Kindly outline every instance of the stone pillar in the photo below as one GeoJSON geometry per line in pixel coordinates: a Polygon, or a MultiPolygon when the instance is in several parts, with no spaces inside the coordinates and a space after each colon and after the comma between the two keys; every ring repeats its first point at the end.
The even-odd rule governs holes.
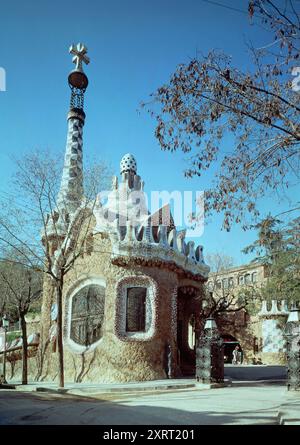
{"type": "Polygon", "coordinates": [[[287,386],[288,390],[300,390],[300,310],[295,308],[290,310],[291,311],[286,324],[285,331],[285,335],[287,346],[287,386]]]}
{"type": "Polygon", "coordinates": [[[199,382],[208,384],[213,383],[222,383],[224,380],[224,362],[223,341],[219,334],[215,320],[212,318],[208,318],[205,324],[204,331],[197,341],[196,352],[196,380],[199,382]]]}

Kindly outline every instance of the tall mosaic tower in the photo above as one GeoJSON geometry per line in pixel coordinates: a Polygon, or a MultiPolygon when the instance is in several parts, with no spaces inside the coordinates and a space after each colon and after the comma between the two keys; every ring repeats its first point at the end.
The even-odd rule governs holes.
{"type": "MultiPolygon", "coordinates": [[[[67,232],[69,223],[77,209],[81,206],[83,199],[83,166],[82,162],[83,132],[83,128],[85,120],[84,105],[84,95],[88,85],[88,79],[83,70],[83,63],[88,64],[87,49],[82,43],[70,47],[69,51],[73,56],[73,63],[75,63],[75,68],[69,73],[68,82],[71,92],[70,105],[67,117],[68,123],[66,147],[62,177],[55,207],[48,216],[46,226],[46,230],[42,229],[41,237],[43,243],[49,242],[50,254],[52,257],[53,261],[57,260],[60,246],[67,232]]],[[[56,323],[58,315],[57,297],[54,290],[53,281],[50,276],[45,276],[43,287],[44,297],[42,306],[41,329],[42,344],[46,345],[49,340],[55,342],[57,337],[57,327],[56,323]]]]}
{"type": "Polygon", "coordinates": [[[71,71],[68,77],[68,82],[71,92],[70,108],[68,114],[68,124],[66,148],[62,178],[57,201],[59,211],[64,211],[68,214],[74,213],[81,203],[83,198],[83,175],[82,158],[83,136],[83,127],[85,122],[84,103],[84,95],[88,85],[88,79],[83,70],[83,63],[88,64],[90,61],[87,55],[87,48],[80,43],[76,46],[72,45],[69,51],[73,56],[73,63],[75,63],[75,69],[71,71]]]}

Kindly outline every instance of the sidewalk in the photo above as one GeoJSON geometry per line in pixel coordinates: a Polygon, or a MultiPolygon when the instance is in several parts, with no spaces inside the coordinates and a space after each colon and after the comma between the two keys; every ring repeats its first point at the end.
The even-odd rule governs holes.
{"type": "Polygon", "coordinates": [[[281,406],[278,415],[278,424],[283,425],[300,425],[300,391],[289,391],[285,397],[285,401],[281,406]]]}
{"type": "Polygon", "coordinates": [[[102,394],[113,393],[124,393],[154,391],[176,390],[197,389],[209,389],[223,387],[230,385],[231,381],[227,379],[221,384],[212,383],[208,384],[197,383],[194,378],[188,378],[186,379],[169,379],[149,381],[124,383],[120,384],[114,383],[103,383],[99,384],[91,383],[66,383],[64,388],[58,387],[58,382],[31,382],[27,385],[23,385],[19,382],[10,382],[10,385],[14,386],[16,390],[30,392],[51,392],[63,394],[67,394],[93,396],[98,396],[102,394]]]}

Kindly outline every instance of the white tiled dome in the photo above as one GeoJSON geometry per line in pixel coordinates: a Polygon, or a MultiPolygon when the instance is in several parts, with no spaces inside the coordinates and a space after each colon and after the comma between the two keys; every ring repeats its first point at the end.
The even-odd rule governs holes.
{"type": "Polygon", "coordinates": [[[129,171],[135,174],[136,174],[137,170],[137,164],[135,159],[133,155],[129,153],[126,153],[121,160],[120,165],[120,173],[128,172],[129,171]]]}

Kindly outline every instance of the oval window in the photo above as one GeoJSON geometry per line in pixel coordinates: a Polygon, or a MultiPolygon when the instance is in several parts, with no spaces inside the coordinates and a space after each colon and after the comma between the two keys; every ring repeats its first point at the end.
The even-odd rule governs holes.
{"type": "Polygon", "coordinates": [[[83,346],[87,346],[91,345],[97,341],[102,337],[102,329],[104,317],[105,289],[103,286],[97,285],[87,285],[79,290],[73,297],[72,302],[71,325],[70,338],[76,343],[83,346]]]}

